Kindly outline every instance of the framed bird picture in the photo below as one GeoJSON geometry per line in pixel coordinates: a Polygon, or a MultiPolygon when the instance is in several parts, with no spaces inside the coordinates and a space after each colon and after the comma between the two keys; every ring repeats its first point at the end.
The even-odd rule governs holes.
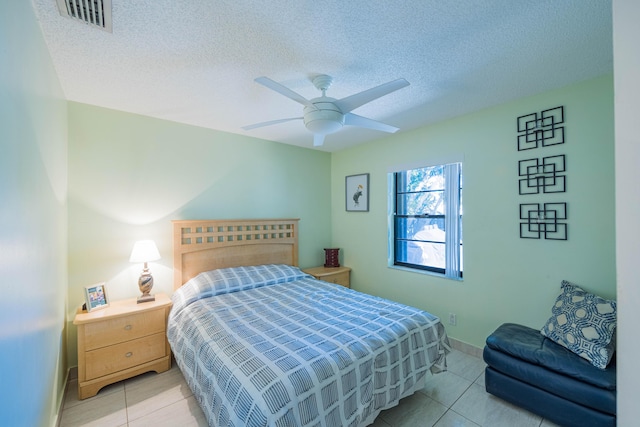
{"type": "Polygon", "coordinates": [[[346,211],[351,212],[369,212],[369,173],[346,176],[345,183],[345,195],[346,211]]]}

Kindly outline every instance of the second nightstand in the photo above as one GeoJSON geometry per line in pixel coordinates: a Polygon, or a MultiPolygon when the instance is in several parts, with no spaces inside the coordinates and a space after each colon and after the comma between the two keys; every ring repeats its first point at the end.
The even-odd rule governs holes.
{"type": "Polygon", "coordinates": [[[77,325],[78,353],[78,398],[83,399],[96,395],[101,388],[109,384],[149,371],[163,372],[171,368],[171,352],[166,336],[167,319],[172,303],[168,296],[156,293],[156,301],[138,304],[135,299],[111,302],[109,307],[91,312],[78,310],[73,323],[77,325]]]}
{"type": "Polygon", "coordinates": [[[340,267],[315,267],[311,268],[303,269],[303,271],[313,276],[317,279],[341,285],[345,287],[350,287],[350,274],[351,268],[342,266],[340,267]]]}

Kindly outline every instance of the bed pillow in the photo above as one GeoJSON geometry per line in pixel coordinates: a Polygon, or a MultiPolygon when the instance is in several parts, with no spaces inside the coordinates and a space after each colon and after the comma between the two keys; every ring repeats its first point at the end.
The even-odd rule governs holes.
{"type": "Polygon", "coordinates": [[[603,369],[609,364],[615,350],[615,342],[614,337],[616,326],[616,316],[617,306],[615,300],[608,300],[583,290],[579,286],[564,280],[561,285],[561,292],[552,308],[552,315],[541,330],[542,335],[563,346],[587,360],[596,367],[603,369]]]}
{"type": "Polygon", "coordinates": [[[296,267],[283,264],[269,264],[263,265],[238,267],[218,269],[200,273],[180,287],[172,296],[173,304],[173,310],[180,310],[195,301],[208,297],[271,285],[290,282],[304,278],[313,277],[296,267]]]}

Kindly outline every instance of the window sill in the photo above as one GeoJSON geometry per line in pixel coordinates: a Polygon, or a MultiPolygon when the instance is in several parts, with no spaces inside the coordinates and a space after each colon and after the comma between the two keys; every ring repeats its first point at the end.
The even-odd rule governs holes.
{"type": "Polygon", "coordinates": [[[388,268],[398,270],[414,273],[432,276],[444,279],[462,282],[463,281],[463,277],[458,278],[450,277],[445,276],[444,274],[432,272],[427,270],[415,269],[407,267],[395,265],[388,265],[388,268]]]}

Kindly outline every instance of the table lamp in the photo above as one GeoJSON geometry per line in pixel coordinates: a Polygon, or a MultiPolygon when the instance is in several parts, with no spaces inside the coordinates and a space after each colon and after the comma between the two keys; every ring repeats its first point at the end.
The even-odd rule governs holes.
{"type": "Polygon", "coordinates": [[[155,301],[155,296],[149,294],[153,286],[153,278],[149,270],[147,263],[151,261],[159,260],[161,258],[155,242],[152,240],[142,240],[135,242],[129,261],[137,263],[144,263],[144,268],[139,278],[138,285],[142,295],[138,298],[137,303],[141,303],[155,301]]]}

